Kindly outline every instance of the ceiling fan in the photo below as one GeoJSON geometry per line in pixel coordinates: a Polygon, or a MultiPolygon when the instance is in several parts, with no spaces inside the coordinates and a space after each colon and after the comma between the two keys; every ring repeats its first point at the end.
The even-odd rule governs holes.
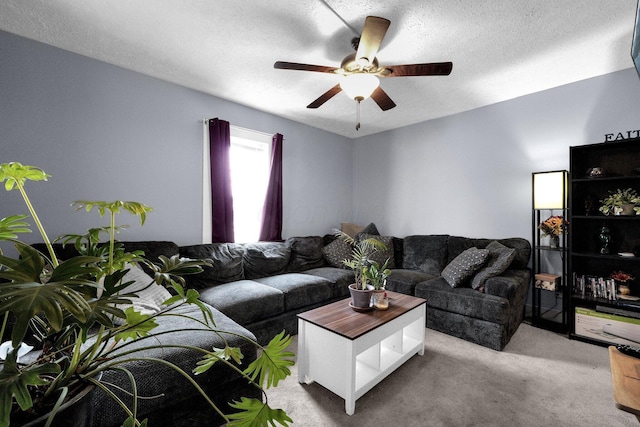
{"type": "Polygon", "coordinates": [[[356,52],[345,57],[339,68],[327,66],[313,65],[280,61],[274,62],[274,68],[283,69],[332,73],[342,76],[342,81],[330,89],[308,105],[307,108],[318,108],[343,90],[358,103],[358,114],[356,130],[360,128],[359,117],[359,103],[370,96],[383,111],[394,108],[396,104],[379,85],[379,77],[395,77],[441,75],[449,75],[452,70],[452,62],[427,63],[385,66],[380,66],[376,57],[378,50],[391,22],[384,18],[373,16],[367,16],[361,35],[352,39],[352,46],[356,52]]]}

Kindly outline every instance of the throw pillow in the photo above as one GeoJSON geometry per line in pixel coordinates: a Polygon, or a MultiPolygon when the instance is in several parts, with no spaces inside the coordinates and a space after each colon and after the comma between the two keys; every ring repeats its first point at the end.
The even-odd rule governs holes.
{"type": "Polygon", "coordinates": [[[299,272],[324,266],[324,260],[322,251],[323,245],[323,239],[319,236],[308,236],[306,237],[291,237],[286,240],[286,244],[290,248],[291,254],[287,270],[291,272],[299,272]]]}
{"type": "Polygon", "coordinates": [[[486,248],[489,252],[489,257],[485,266],[480,270],[476,274],[472,280],[471,285],[472,289],[480,290],[489,278],[497,276],[506,270],[516,256],[516,250],[508,247],[496,241],[492,241],[486,248]]]}
{"type": "Polygon", "coordinates": [[[386,247],[387,249],[377,250],[371,254],[369,258],[374,261],[378,263],[381,267],[388,258],[389,260],[388,268],[395,268],[393,237],[391,236],[383,236],[368,234],[360,234],[359,237],[360,240],[365,240],[370,238],[374,238],[382,242],[386,247]]]}
{"type": "Polygon", "coordinates": [[[448,264],[442,272],[442,276],[453,288],[463,286],[471,277],[477,271],[484,265],[487,260],[489,254],[489,250],[472,247],[464,251],[448,264]]]}
{"type": "Polygon", "coordinates": [[[333,267],[344,268],[343,260],[350,259],[352,252],[352,246],[346,242],[342,239],[338,238],[332,242],[322,248],[323,255],[328,264],[333,267]]]}
{"type": "Polygon", "coordinates": [[[380,235],[379,231],[374,223],[370,223],[365,227],[357,233],[355,235],[353,239],[358,240],[360,235],[364,234],[375,235],[380,235]]]}
{"type": "MultiPolygon", "coordinates": [[[[127,264],[126,268],[130,270],[122,277],[122,283],[132,282],[124,288],[119,291],[119,295],[130,300],[131,304],[118,304],[118,308],[124,311],[130,307],[143,314],[151,315],[157,313],[164,307],[162,303],[172,297],[168,290],[158,284],[138,266],[133,264],[127,264]],[[136,294],[137,296],[129,296],[124,294],[136,294]]],[[[124,320],[119,318],[114,318],[114,323],[119,324],[125,324],[124,320]]]]}
{"type": "Polygon", "coordinates": [[[280,242],[259,242],[255,243],[246,244],[244,248],[243,263],[244,274],[246,279],[251,279],[264,277],[283,273],[290,259],[291,252],[291,248],[284,243],[280,242]]]}

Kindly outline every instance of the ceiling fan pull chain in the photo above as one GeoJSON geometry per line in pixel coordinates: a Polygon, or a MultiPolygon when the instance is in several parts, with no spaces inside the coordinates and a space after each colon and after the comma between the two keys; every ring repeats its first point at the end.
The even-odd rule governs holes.
{"type": "Polygon", "coordinates": [[[356,97],[355,99],[357,102],[357,112],[356,110],[357,115],[356,120],[356,124],[355,129],[358,131],[360,127],[360,106],[362,98],[363,97],[356,97]]]}

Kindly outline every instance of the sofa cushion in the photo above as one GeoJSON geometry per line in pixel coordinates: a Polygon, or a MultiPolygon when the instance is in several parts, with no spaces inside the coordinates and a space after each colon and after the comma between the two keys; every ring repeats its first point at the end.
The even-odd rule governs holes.
{"type": "Polygon", "coordinates": [[[332,298],[347,297],[349,294],[348,286],[354,282],[354,272],[351,270],[341,268],[329,267],[322,267],[304,271],[303,273],[320,277],[326,279],[331,283],[332,291],[332,298]]]}
{"type": "Polygon", "coordinates": [[[489,257],[486,264],[473,276],[471,283],[471,288],[478,290],[482,289],[487,279],[494,277],[504,272],[511,263],[516,254],[516,250],[512,248],[509,248],[498,242],[494,241],[489,244],[486,248],[489,252],[489,257]]]}
{"type": "Polygon", "coordinates": [[[328,264],[332,267],[341,268],[345,268],[342,260],[350,259],[352,254],[352,246],[341,238],[337,238],[327,245],[323,247],[322,251],[324,258],[328,264]]]}
{"type": "Polygon", "coordinates": [[[404,248],[403,269],[418,270],[438,277],[447,263],[447,235],[413,235],[404,238],[404,248]]]}
{"type": "Polygon", "coordinates": [[[290,259],[291,251],[290,247],[282,242],[259,242],[245,245],[245,250],[243,256],[243,266],[244,274],[246,279],[251,279],[264,277],[279,274],[284,272],[290,259]]]}
{"type": "MultiPolygon", "coordinates": [[[[255,335],[213,308],[213,313],[216,329],[227,332],[219,335],[208,330],[198,331],[191,329],[204,329],[197,321],[177,316],[161,316],[155,319],[158,325],[152,332],[156,336],[134,342],[115,350],[115,354],[136,348],[163,345],[152,349],[143,350],[140,354],[165,360],[190,373],[203,356],[202,352],[169,346],[192,346],[211,351],[214,347],[222,348],[227,344],[240,347],[244,358],[240,370],[246,368],[257,356],[257,349],[248,340],[255,340],[255,335]]],[[[139,396],[157,396],[151,399],[140,399],[137,403],[140,417],[153,419],[157,423],[149,425],[174,425],[169,422],[162,423],[154,416],[165,408],[174,405],[193,406],[194,402],[202,398],[192,384],[179,373],[165,364],[156,362],[133,360],[122,365],[132,372],[136,379],[139,396]]],[[[220,391],[231,387],[234,382],[241,380],[241,374],[223,363],[216,363],[206,373],[192,377],[218,403],[216,396],[231,397],[220,391]]],[[[93,425],[98,426],[121,425],[127,416],[122,408],[97,387],[91,398],[94,409],[93,425]]],[[[115,369],[110,369],[103,372],[102,383],[116,385],[108,388],[126,402],[128,407],[132,407],[132,397],[114,386],[120,387],[125,390],[131,390],[131,382],[126,373],[115,369]]],[[[174,309],[173,314],[189,316],[200,321],[206,321],[199,307],[192,305],[185,305],[174,309]]]]}
{"type": "Polygon", "coordinates": [[[415,292],[415,296],[426,299],[428,306],[427,311],[432,307],[448,312],[456,313],[461,315],[484,320],[495,323],[503,324],[507,324],[511,313],[510,308],[510,304],[507,299],[497,296],[479,292],[470,288],[452,288],[442,276],[435,279],[423,282],[416,285],[415,292]]]}
{"type": "Polygon", "coordinates": [[[489,253],[488,249],[478,249],[474,247],[466,250],[459,255],[452,261],[448,264],[442,272],[442,277],[453,287],[457,287],[464,286],[477,271],[486,263],[489,253]]]}
{"type": "Polygon", "coordinates": [[[132,252],[138,250],[143,251],[145,258],[155,263],[158,262],[159,256],[162,255],[169,257],[179,254],[179,248],[176,243],[169,241],[121,241],[122,244],[126,252],[132,252]]]}
{"type": "Polygon", "coordinates": [[[279,290],[252,280],[242,280],[228,283],[201,290],[199,299],[214,307],[240,324],[244,325],[285,312],[284,293],[279,290]]]}
{"type": "Polygon", "coordinates": [[[416,270],[398,269],[397,268],[392,270],[392,274],[385,280],[387,280],[385,289],[409,295],[414,295],[414,292],[416,284],[427,280],[436,278],[437,276],[416,270]]]}
{"type": "Polygon", "coordinates": [[[321,267],[325,265],[322,249],[323,249],[323,239],[319,236],[309,236],[307,237],[292,237],[286,240],[286,244],[290,249],[290,259],[287,267],[287,271],[292,272],[299,272],[313,268],[321,267]]]}
{"type": "Polygon", "coordinates": [[[272,287],[281,291],[284,295],[285,310],[288,311],[329,300],[332,296],[332,285],[329,280],[316,276],[298,273],[287,273],[253,280],[264,285],[272,287]]]}
{"type": "Polygon", "coordinates": [[[369,259],[376,262],[381,267],[388,259],[389,261],[388,268],[395,268],[394,249],[392,236],[384,236],[362,233],[358,236],[360,241],[368,239],[373,238],[381,242],[385,245],[386,249],[380,249],[375,251],[370,254],[369,259]]]}
{"type": "Polygon", "coordinates": [[[243,271],[242,257],[244,252],[242,245],[231,243],[216,243],[212,244],[205,244],[185,246],[180,247],[180,256],[183,257],[197,259],[207,259],[211,261],[212,267],[204,266],[202,274],[192,275],[185,276],[188,286],[195,289],[203,289],[214,285],[236,281],[244,278],[243,271]]]}

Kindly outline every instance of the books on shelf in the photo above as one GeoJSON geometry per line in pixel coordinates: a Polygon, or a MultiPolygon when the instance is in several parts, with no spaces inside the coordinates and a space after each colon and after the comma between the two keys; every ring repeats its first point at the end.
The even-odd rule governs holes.
{"type": "Polygon", "coordinates": [[[582,275],[574,273],[573,276],[573,293],[581,296],[584,298],[592,297],[593,298],[601,298],[613,301],[617,301],[616,285],[614,279],[588,275],[582,275]]]}

